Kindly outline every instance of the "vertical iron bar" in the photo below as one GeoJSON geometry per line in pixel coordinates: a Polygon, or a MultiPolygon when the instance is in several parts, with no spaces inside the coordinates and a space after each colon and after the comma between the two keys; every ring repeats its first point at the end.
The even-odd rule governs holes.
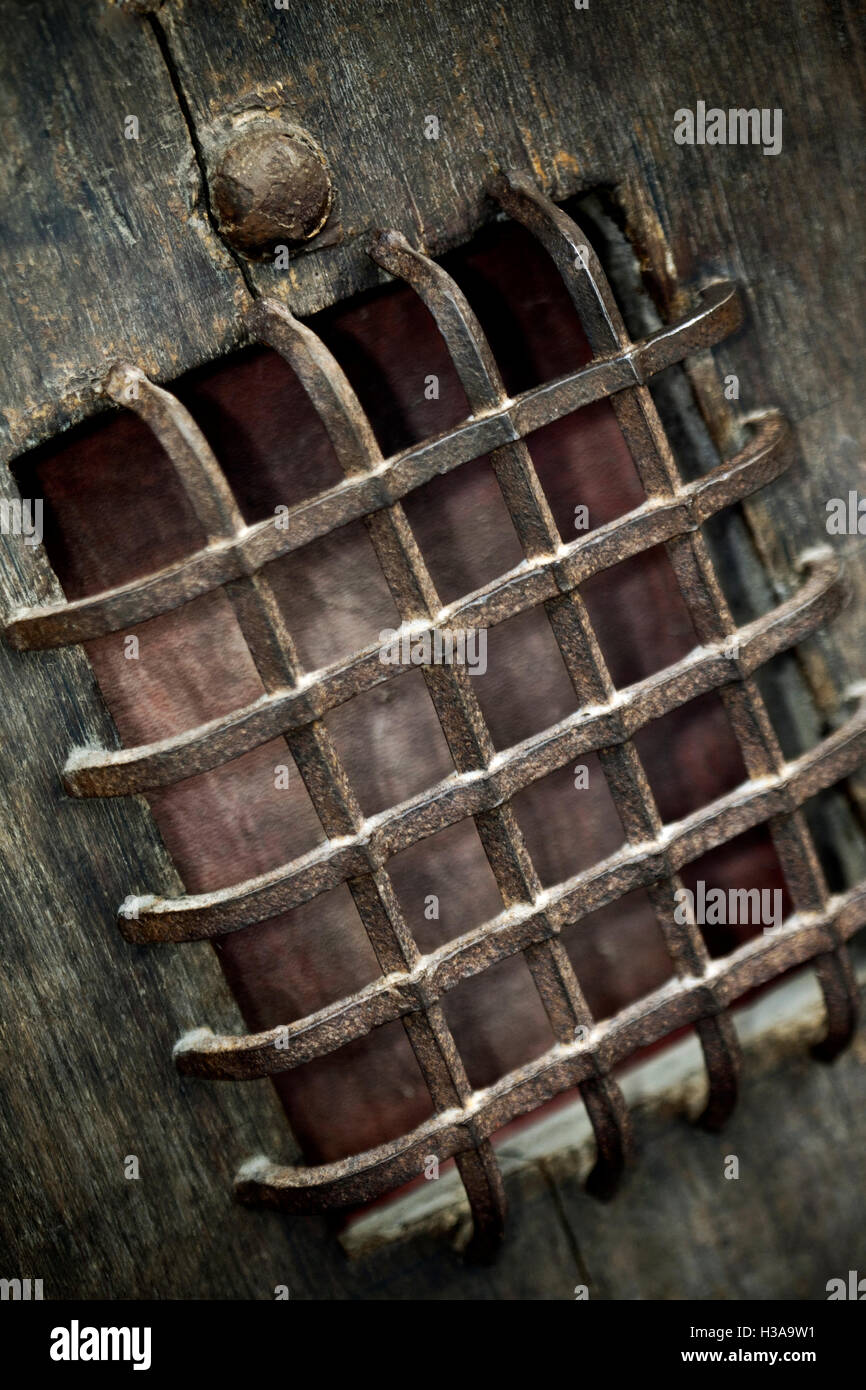
{"type": "MultiPolygon", "coordinates": [[[[140,415],[163,445],[210,541],[235,536],[244,529],[243,517],[221,468],[197,425],[176,397],[153,384],[136,367],[115,367],[106,384],[107,394],[140,415]]],[[[270,583],[262,572],[233,581],[225,587],[266,692],[296,685],[302,673],[294,642],[285,626],[270,583]]],[[[362,826],[364,817],[325,724],[317,720],[284,736],[328,839],[352,834],[362,826]]],[[[468,1078],[439,1003],[404,1017],[403,1024],[437,1111],[464,1105],[472,1093],[468,1078]]],[[[348,881],[350,890],[383,974],[412,968],[420,957],[385,869],[348,881]]],[[[469,1199],[476,1231],[472,1252],[481,1257],[492,1251],[504,1232],[505,1196],[501,1174],[488,1141],[473,1152],[459,1155],[456,1161],[469,1199]]]]}
{"type": "MultiPolygon", "coordinates": [[[[597,258],[580,229],[522,174],[508,174],[495,179],[490,190],[506,211],[535,235],[555,261],[594,351],[601,354],[631,346],[625,325],[597,258]]],[[[613,396],[610,403],[648,495],[670,497],[678,483],[677,467],[648,388],[636,375],[636,384],[613,396]]],[[[667,542],[665,547],[700,642],[722,642],[734,630],[730,611],[715,575],[703,535],[697,531],[667,542]]],[[[824,875],[802,809],[773,818],[768,826],[797,910],[820,912],[829,898],[824,875]]],[[[784,759],[755,680],[747,676],[739,683],[719,691],[750,777],[759,778],[780,770],[784,759]]],[[[815,1052],[825,1061],[834,1058],[850,1041],[857,1023],[859,997],[847,947],[840,940],[835,950],[816,958],[815,967],[827,1011],[827,1033],[815,1052]]]]}
{"type": "MultiPolygon", "coordinates": [[[[405,280],[422,299],[437,324],[454,363],[473,412],[497,407],[508,396],[480,323],[458,285],[437,263],[413,249],[399,233],[388,231],[377,236],[371,254],[383,268],[405,280]]],[[[520,440],[497,449],[489,458],[526,558],[555,554],[563,543],[524,440],[520,440]]],[[[575,588],[543,604],[580,706],[609,703],[615,690],[583,600],[575,588]]],[[[658,839],[662,826],[654,795],[632,740],[597,752],[628,842],[635,844],[658,839]]],[[[740,1050],[730,1016],[726,1013],[701,1021],[698,1027],[708,1075],[709,1092],[702,1122],[717,1129],[736,1103],[740,1050]]],[[[677,923],[675,910],[682,881],[673,873],[647,890],[675,970],[680,978],[705,976],[710,956],[690,907],[686,923],[677,923]]]]}
{"type": "MultiPolygon", "coordinates": [[[[281,353],[290,364],[310,396],[331,439],[340,464],[348,476],[377,467],[382,455],[369,423],[343,371],[319,338],[276,302],[258,300],[247,315],[255,334],[281,353]]],[[[435,620],[442,604],[400,503],[366,517],[372,542],[403,622],[416,619],[435,620]]],[[[447,665],[423,667],[425,679],[458,772],[485,769],[496,752],[466,671],[462,667],[447,665]]],[[[524,952],[557,1041],[572,1042],[577,1028],[591,1028],[593,1020],[562,944],[551,925],[550,938],[524,952]]],[[[542,889],[510,804],[473,817],[505,905],[536,902],[542,889]]],[[[580,1086],[596,1135],[598,1157],[590,1182],[591,1190],[604,1197],[613,1192],[625,1164],[630,1144],[630,1121],[619,1087],[600,1070],[596,1078],[580,1086]]]]}

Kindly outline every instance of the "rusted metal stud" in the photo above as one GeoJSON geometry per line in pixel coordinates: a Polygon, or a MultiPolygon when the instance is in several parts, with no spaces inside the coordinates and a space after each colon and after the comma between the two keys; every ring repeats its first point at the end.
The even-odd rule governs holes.
{"type": "Polygon", "coordinates": [[[324,226],[332,208],[333,194],[330,174],[324,156],[315,143],[304,131],[259,127],[236,139],[224,149],[217,166],[212,187],[213,204],[223,237],[237,250],[250,259],[267,258],[279,245],[296,246],[313,238],[324,226]]]}

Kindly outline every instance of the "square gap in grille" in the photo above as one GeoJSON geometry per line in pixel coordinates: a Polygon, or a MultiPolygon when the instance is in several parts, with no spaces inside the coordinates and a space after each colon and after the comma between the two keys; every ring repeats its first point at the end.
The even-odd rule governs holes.
{"type": "Polygon", "coordinates": [[[726,956],[744,943],[762,935],[765,929],[779,926],[794,908],[769,830],[766,825],[760,825],[715,848],[684,867],[681,873],[683,885],[692,895],[698,925],[711,956],[715,958],[726,956]]]}
{"type": "Polygon", "coordinates": [[[312,1162],[334,1162],[391,1140],[431,1118],[434,1108],[417,1061],[401,1022],[392,1022],[328,1055],[312,1060],[296,1070],[275,1076],[274,1081],[292,1130],[305,1156],[312,1162]]]}
{"type": "Polygon", "coordinates": [[[476,697],[497,749],[505,749],[544,730],[573,713],[578,706],[578,700],[547,616],[541,607],[535,607],[496,625],[487,632],[486,670],[470,677],[471,688],[476,697]]]}
{"type": "Polygon", "coordinates": [[[325,836],[309,795],[284,741],[277,739],[221,766],[150,794],[149,799],[168,851],[182,868],[186,892],[211,892],[271,871],[322,843],[325,836]]]}
{"type": "Polygon", "coordinates": [[[579,588],[614,683],[618,688],[637,682],[676,662],[698,645],[697,633],[663,545],[658,545],[594,575],[579,588]]]}
{"type": "Polygon", "coordinates": [[[454,763],[422,673],[418,668],[401,671],[389,681],[355,696],[348,702],[328,712],[325,723],[363,811],[370,817],[418,793],[454,772],[454,763]]]}
{"type": "MultiPolygon", "coordinates": [[[[802,807],[829,888],[832,893],[840,893],[854,887],[858,875],[853,869],[853,857],[860,849],[859,841],[853,836],[849,814],[850,809],[844,789],[833,787],[810,798],[802,807]]],[[[862,939],[855,938],[853,944],[855,952],[863,951],[862,939]]]]}
{"type": "Polygon", "coordinates": [[[532,432],[526,439],[534,467],[563,541],[569,543],[637,508],[646,500],[646,494],[610,403],[604,400],[586,406],[576,414],[564,417],[532,432]]]}
{"type": "Polygon", "coordinates": [[[400,617],[378,562],[365,524],[359,520],[348,524],[266,566],[265,570],[286,625],[294,640],[303,667],[309,672],[350,658],[365,647],[379,643],[381,631],[399,628],[400,617]]]}
{"type": "Polygon", "coordinates": [[[523,562],[524,554],[498,486],[488,456],[464,464],[456,471],[431,479],[405,499],[404,510],[443,604],[451,603],[501,576],[523,562]]]}
{"type": "Polygon", "coordinates": [[[691,700],[637,731],[633,741],[648,777],[663,822],[680,820],[745,782],[748,776],[741,751],[719,693],[712,691],[691,700]]]}
{"type": "Polygon", "coordinates": [[[512,805],[543,887],[553,887],[619,850],[623,842],[623,829],[597,754],[585,753],[570,759],[567,765],[530,784],[513,798],[512,805]]]}
{"type": "Polygon", "coordinates": [[[487,968],[483,974],[464,979],[443,998],[444,1013],[464,1062],[470,1084],[475,1090],[491,1085],[508,1072],[543,1055],[555,1042],[549,1022],[525,959],[519,954],[504,959],[487,968]]]}
{"type": "Polygon", "coordinates": [[[768,708],[772,710],[774,729],[784,757],[790,761],[805,753],[822,739],[829,731],[827,717],[817,710],[803,678],[802,653],[807,649],[805,644],[800,644],[798,648],[782,652],[774,656],[755,671],[753,679],[768,708]]]}
{"type": "Polygon", "coordinates": [[[422,952],[427,953],[482,924],[503,911],[503,901],[474,822],[470,819],[450,826],[400,852],[389,860],[388,868],[411,932],[422,952]]]}
{"type": "Polygon", "coordinates": [[[131,744],[166,738],[227,714],[261,697],[263,686],[226,593],[216,589],[173,611],[84,643],[104,696],[124,741],[131,744]],[[130,646],[129,638],[134,638],[137,646],[130,646]]]}
{"type": "Polygon", "coordinates": [[[607,1019],[666,983],[673,975],[673,968],[656,916],[645,889],[636,889],[564,927],[560,937],[595,1020],[607,1019]]]}
{"type": "Polygon", "coordinates": [[[257,1032],[283,1026],[315,1012],[379,979],[381,972],[347,884],[343,883],[284,914],[253,925],[243,932],[224,936],[215,942],[219,959],[249,1028],[257,1032]]]}

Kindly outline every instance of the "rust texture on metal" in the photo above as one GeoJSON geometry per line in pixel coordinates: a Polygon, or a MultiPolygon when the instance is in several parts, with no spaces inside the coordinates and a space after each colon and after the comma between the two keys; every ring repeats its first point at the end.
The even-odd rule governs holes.
{"type": "Polygon", "coordinates": [[[411,1133],[366,1153],[314,1168],[262,1164],[238,1177],[239,1198],[288,1208],[345,1205],[367,1200],[419,1175],[427,1154],[456,1159],[482,1248],[493,1248],[504,1226],[504,1190],[491,1139],[502,1126],[567,1090],[579,1088],[595,1132],[598,1158],[589,1185],[599,1196],[612,1193],[630,1153],[630,1119],[612,1068],[640,1048],[691,1025],[700,1038],[709,1083],[704,1123],[721,1126],[736,1101],[740,1053],[728,1008],[747,992],[795,966],[811,962],[824,994],[828,1027],[818,1054],[829,1059],[850,1041],[856,1020],[856,994],[846,943],[866,922],[866,885],[831,896],[802,811],[806,800],[852,773],[866,758],[866,708],[800,758],[785,760],[754,679],[754,671],[831,620],[846,598],[838,562],[825,550],[808,557],[801,589],[766,615],[737,628],[717,581],[701,529],[705,520],[779,477],[790,461],[789,434],[778,414],[755,416],[746,448],[694,482],[683,484],[646,383],[655,373],[720,340],[741,322],[736,291],[728,283],[710,286],[696,311],[638,344],[632,343],[598,261],[582,232],[523,176],[502,176],[490,189],[506,212],[527,226],[553,256],[596,356],[585,368],[510,399],[473,310],[448,274],[394,231],[376,234],[370,254],[384,269],[407,282],[429,308],[454,362],[473,413],[459,427],[385,460],[345,374],[318,337],[276,302],[257,300],[247,315],[252,332],[289,361],[326,427],[346,480],[291,509],[288,530],[245,525],[223,472],[200,431],[177,399],[130,366],[114,368],[105,391],[144,418],[170,456],[206,534],[206,548],[157,574],[78,602],[16,613],[5,634],[15,647],[58,646],[115,631],[224,585],[265,687],[259,701],[202,727],[141,748],[76,752],[64,770],[67,787],[75,796],[117,796],[152,790],[226,763],[277,736],[284,737],[325,831],[323,845],[261,877],[208,895],[137,899],[121,921],[134,942],[180,942],[240,931],[347,882],[377,957],[382,976],[363,989],[283,1028],[235,1038],[199,1029],[176,1047],[176,1065],[187,1075],[242,1079],[273,1075],[334,1051],[391,1021],[402,1021],[432,1097],[435,1116],[411,1133]],[[421,668],[456,769],[445,781],[373,817],[364,817],[322,718],[328,711],[407,668],[383,664],[373,646],[325,669],[305,673],[262,568],[270,561],[356,518],[363,518],[399,614],[401,635],[498,624],[536,605],[545,611],[574,690],[575,713],[513,747],[497,752],[465,669],[447,664],[421,668]],[[443,607],[400,500],[430,478],[487,453],[525,555],[522,565],[443,607]],[[524,441],[530,432],[599,399],[609,399],[648,498],[635,510],[566,545],[561,538],[524,441]],[[615,689],[579,589],[589,576],[659,544],[665,546],[700,644],[680,661],[625,689],[615,689]],[[397,852],[469,817],[477,829],[502,897],[500,914],[424,956],[407,926],[386,866],[397,852]],[[589,750],[597,752],[625,833],[622,849],[552,888],[543,890],[510,804],[517,792],[589,750]],[[712,961],[692,909],[676,911],[682,866],[762,823],[770,829],[794,908],[781,926],[712,961]],[[526,960],[556,1041],[550,1051],[481,1092],[472,1089],[442,1008],[442,998],[464,980],[519,952],[526,960]],[[742,753],[748,780],[675,824],[663,822],[633,739],[638,729],[711,690],[719,692],[742,753]],[[561,939],[564,928],[641,886],[647,889],[676,978],[603,1024],[594,1020],[561,939]]]}
{"type": "MultiPolygon", "coordinates": [[[[501,806],[526,787],[586,753],[625,745],[637,730],[689,700],[748,673],[815,630],[839,610],[844,595],[837,561],[829,554],[815,564],[815,573],[792,600],[732,635],[729,646],[740,643],[737,657],[720,647],[697,649],[677,664],[617,692],[611,702],[589,709],[580,709],[557,724],[493,756],[483,769],[458,772],[411,798],[365,820],[357,832],[342,839],[338,845],[327,842],[264,875],[220,892],[166,899],[138,899],[138,915],[123,927],[129,938],[142,943],[189,941],[231,932],[294,908],[364,871],[377,868],[404,849],[464,819],[501,806]]],[[[727,839],[747,828],[750,803],[747,799],[741,810],[742,823],[727,839]]]]}
{"type": "MultiPolygon", "coordinates": [[[[371,473],[330,488],[291,509],[279,531],[267,519],[156,573],[104,593],[63,604],[23,610],[15,614],[5,629],[6,640],[17,649],[36,649],[78,643],[116,631],[171,610],[245,574],[251,573],[345,524],[387,506],[434,478],[626,387],[684,359],[688,354],[725,338],[739,323],[740,311],[735,290],[730,284],[716,283],[705,292],[701,309],[622,353],[527,392],[441,435],[396,455],[371,473]]],[[[643,520],[650,531],[653,523],[650,515],[643,520]]],[[[121,404],[133,404],[133,400],[120,397],[121,404]]]]}
{"type": "Polygon", "coordinates": [[[309,240],[323,228],[331,211],[333,196],[330,174],[321,151],[305,132],[274,129],[266,122],[235,138],[223,151],[213,178],[213,203],[222,235],[234,248],[250,258],[263,258],[282,243],[288,248],[309,240]]]}

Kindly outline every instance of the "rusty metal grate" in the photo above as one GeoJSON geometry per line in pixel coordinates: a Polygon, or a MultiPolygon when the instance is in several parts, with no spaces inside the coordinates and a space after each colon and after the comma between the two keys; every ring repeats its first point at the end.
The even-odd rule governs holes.
{"type": "Polygon", "coordinates": [[[459,288],[441,268],[393,232],[378,235],[371,254],[382,267],[409,283],[430,310],[454,361],[473,414],[456,428],[385,460],[344,373],[320,340],[278,303],[258,300],[248,313],[251,330],[290,362],[319,413],[347,478],[290,511],[287,529],[245,524],[224,474],[196,425],[177,399],[128,365],[114,368],[105,390],[143,417],[170,457],[208,538],[206,548],[155,574],[90,598],[16,613],[5,634],[17,648],[42,648],[90,639],[158,615],[224,585],[267,693],[253,704],[200,728],[143,747],[75,754],[65,769],[66,786],[77,797],[142,793],[221,765],[283,734],[328,838],[322,846],[259,878],[207,895],[137,900],[122,928],[136,942],[188,941],[243,929],[347,882],[383,973],[375,983],[284,1028],[236,1038],[197,1031],[176,1050],[180,1071],[207,1077],[256,1078],[302,1065],[401,1018],[432,1098],[435,1116],[409,1134],[365,1153],[319,1167],[263,1167],[237,1183],[241,1199],[292,1208],[348,1205],[374,1197],[418,1175],[428,1154],[455,1159],[469,1198],[479,1244],[492,1245],[503,1229],[505,1198],[490,1136],[503,1125],[568,1089],[579,1088],[597,1139],[597,1161],[588,1185],[601,1196],[613,1192],[630,1149],[629,1116],[611,1068],[640,1048],[692,1024],[700,1037],[710,1087],[704,1121],[718,1127],[735,1104],[740,1056],[728,1007],[746,992],[797,965],[812,962],[826,1002],[827,1034],[817,1051],[828,1060],[848,1043],[856,1023],[857,993],[845,942],[866,923],[866,883],[831,897],[801,808],[810,797],[850,774],[866,756],[866,712],[860,711],[814,750],[785,762],[752,674],[836,614],[845,597],[839,563],[825,550],[806,558],[806,579],[796,596],[738,630],[718,585],[700,528],[708,518],[779,476],[791,460],[785,423],[771,412],[754,419],[749,446],[693,483],[683,485],[646,384],[655,373],[722,339],[741,322],[735,288],[711,285],[695,312],[637,344],[631,342],[598,262],[581,231],[521,175],[502,177],[490,189],[507,213],[530,229],[552,256],[577,308],[595,358],[582,369],[509,400],[478,322],[459,288]],[[262,567],[359,516],[364,518],[406,634],[414,637],[455,626],[489,628],[537,604],[544,607],[578,700],[573,716],[497,754],[465,669],[449,665],[422,668],[451,753],[456,773],[404,803],[365,819],[322,721],[325,712],[408,668],[381,664],[376,646],[314,673],[303,672],[262,567]],[[523,549],[523,564],[443,608],[399,500],[432,477],[488,454],[523,549]],[[701,644],[683,660],[625,689],[615,690],[578,588],[587,577],[663,542],[701,644]],[[568,544],[561,540],[524,441],[528,433],[602,398],[609,398],[648,498],[637,509],[568,544]],[[768,824],[795,908],[783,926],[712,961],[693,913],[681,924],[674,914],[680,867],[756,825],[768,824]],[[477,828],[505,905],[494,918],[423,957],[409,931],[385,866],[396,852],[470,816],[477,828]],[[597,751],[626,835],[622,850],[551,889],[543,890],[509,803],[517,792],[586,751],[597,751]],[[441,998],[462,981],[519,951],[525,956],[557,1041],[548,1052],[482,1091],[472,1090],[443,1012],[441,998]],[[663,824],[632,737],[643,726],[709,690],[719,692],[743,755],[748,781],[675,824],[663,824]],[[647,887],[676,978],[602,1024],[595,1023],[559,936],[564,927],[639,887],[647,887]]]}

